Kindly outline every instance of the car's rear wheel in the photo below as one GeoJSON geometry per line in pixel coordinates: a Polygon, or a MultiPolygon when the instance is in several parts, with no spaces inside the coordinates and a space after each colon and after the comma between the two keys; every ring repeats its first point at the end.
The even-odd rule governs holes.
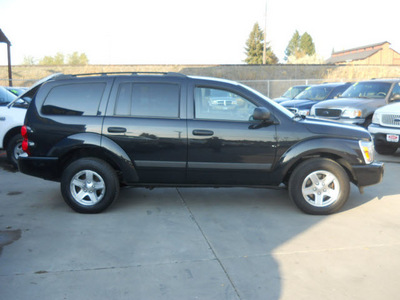
{"type": "Polygon", "coordinates": [[[289,183],[289,192],[290,196],[299,209],[307,213],[312,214],[330,214],[339,210],[347,201],[350,189],[349,177],[343,168],[333,160],[322,158],[308,159],[302,163],[295,169],[290,178],[289,183]]]}
{"type": "Polygon", "coordinates": [[[7,153],[7,158],[10,163],[15,167],[17,168],[18,166],[18,157],[24,152],[22,149],[22,143],[23,139],[21,135],[22,134],[15,134],[10,140],[7,145],[6,151],[7,153]]]}
{"type": "Polygon", "coordinates": [[[61,182],[61,192],[66,203],[74,210],[81,213],[98,213],[103,211],[111,205],[118,196],[119,192],[119,183],[118,178],[113,168],[108,163],[96,158],[82,158],[71,163],[65,170],[62,175],[61,182]]]}

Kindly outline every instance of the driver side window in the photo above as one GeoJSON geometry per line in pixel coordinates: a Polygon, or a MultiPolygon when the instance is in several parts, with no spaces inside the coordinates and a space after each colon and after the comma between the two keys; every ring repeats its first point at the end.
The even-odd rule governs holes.
{"type": "Polygon", "coordinates": [[[194,96],[195,104],[195,119],[216,120],[247,121],[250,119],[256,106],[246,99],[232,92],[227,90],[203,87],[196,87],[194,96]]]}
{"type": "Polygon", "coordinates": [[[396,83],[394,87],[393,88],[391,96],[391,100],[394,101],[398,101],[400,97],[400,83],[396,83]]]}

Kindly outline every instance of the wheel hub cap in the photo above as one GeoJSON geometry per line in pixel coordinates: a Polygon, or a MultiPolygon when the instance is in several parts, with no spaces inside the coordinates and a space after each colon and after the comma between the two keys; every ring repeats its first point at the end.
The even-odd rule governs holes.
{"type": "Polygon", "coordinates": [[[94,205],[103,199],[105,192],[105,184],[103,178],[97,173],[91,170],[84,170],[77,173],[72,179],[70,185],[70,192],[73,197],[78,203],[82,205],[89,206],[94,205]]]}
{"type": "Polygon", "coordinates": [[[305,178],[302,185],[302,193],[305,200],[310,204],[316,207],[324,207],[329,205],[333,203],[338,199],[340,192],[340,186],[337,178],[330,172],[324,170],[320,170],[312,173],[305,178]]]}

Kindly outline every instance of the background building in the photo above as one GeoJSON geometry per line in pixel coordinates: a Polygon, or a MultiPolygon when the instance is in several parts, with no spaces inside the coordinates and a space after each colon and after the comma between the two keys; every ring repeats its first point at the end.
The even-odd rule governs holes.
{"type": "Polygon", "coordinates": [[[379,43],[336,52],[333,52],[331,57],[325,62],[328,64],[349,64],[390,65],[400,65],[400,54],[394,50],[390,48],[390,43],[388,42],[379,43]]]}

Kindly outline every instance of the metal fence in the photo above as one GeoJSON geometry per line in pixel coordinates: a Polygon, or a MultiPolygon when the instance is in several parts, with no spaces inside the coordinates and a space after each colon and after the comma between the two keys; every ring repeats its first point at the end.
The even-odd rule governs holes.
{"type": "MultiPolygon", "coordinates": [[[[292,86],[299,85],[307,85],[320,84],[326,81],[323,79],[298,79],[294,80],[236,80],[239,82],[249,86],[257,90],[263,94],[270,98],[275,98],[281,96],[286,90],[292,86]]],[[[13,79],[13,86],[29,87],[30,86],[39,79],[13,79]]],[[[0,86],[8,86],[8,79],[0,79],[0,86]]]]}
{"type": "Polygon", "coordinates": [[[307,85],[320,84],[326,81],[323,79],[298,79],[294,80],[243,80],[237,81],[249,86],[255,89],[270,98],[276,98],[280,96],[288,89],[293,86],[298,85],[307,85]]]}

